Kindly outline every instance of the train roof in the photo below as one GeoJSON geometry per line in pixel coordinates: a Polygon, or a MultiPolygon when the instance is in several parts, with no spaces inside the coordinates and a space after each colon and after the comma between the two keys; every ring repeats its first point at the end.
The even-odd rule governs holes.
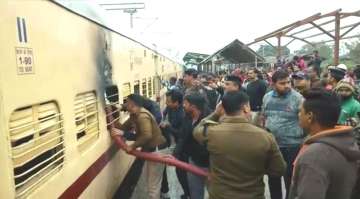
{"type": "Polygon", "coordinates": [[[112,26],[102,15],[103,15],[102,11],[98,8],[96,6],[95,2],[91,2],[87,1],[85,4],[84,1],[79,1],[57,0],[48,0],[53,3],[54,3],[70,12],[75,14],[88,20],[100,26],[124,37],[134,42],[139,44],[148,49],[155,52],[160,55],[166,58],[174,63],[181,65],[180,63],[158,51],[144,44],[146,42],[141,42],[134,39],[122,33],[121,33],[113,27],[112,26]]]}

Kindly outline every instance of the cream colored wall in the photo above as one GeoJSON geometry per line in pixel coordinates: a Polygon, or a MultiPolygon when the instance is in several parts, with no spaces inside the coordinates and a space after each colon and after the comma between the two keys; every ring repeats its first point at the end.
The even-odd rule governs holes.
{"type": "MultiPolygon", "coordinates": [[[[7,130],[7,124],[8,120],[6,120],[4,107],[3,80],[3,72],[5,69],[5,67],[9,65],[8,59],[6,56],[5,51],[10,51],[9,48],[11,46],[3,45],[9,43],[8,40],[15,40],[15,35],[10,35],[7,37],[2,36],[7,34],[5,31],[10,32],[6,29],[1,27],[0,32],[0,43],[6,48],[0,48],[0,60],[2,60],[0,67],[0,147],[0,162],[2,166],[2,172],[0,172],[0,198],[13,198],[14,194],[13,185],[12,169],[8,166],[11,162],[11,158],[9,154],[10,150],[8,139],[7,130]]],[[[0,12],[4,16],[9,16],[9,11],[6,7],[6,2],[0,0],[0,12]]],[[[0,19],[0,24],[4,24],[7,19],[8,18],[2,17],[0,19]]],[[[11,49],[13,54],[15,50],[12,46],[11,49]]]]}
{"type": "MultiPolygon", "coordinates": [[[[14,1],[0,1],[1,24],[0,35],[0,41],[2,45],[0,49],[1,70],[0,75],[0,129],[2,133],[0,137],[0,161],[2,165],[2,172],[0,172],[0,198],[14,198],[14,191],[13,172],[8,135],[8,124],[11,113],[18,108],[53,100],[57,102],[64,119],[65,162],[64,167],[56,174],[46,181],[31,194],[28,198],[56,198],[61,194],[102,154],[110,147],[111,141],[107,130],[103,103],[99,103],[99,113],[100,135],[97,141],[82,153],[77,146],[74,106],[74,100],[76,95],[87,91],[96,90],[98,101],[103,102],[103,89],[104,83],[101,77],[102,71],[96,67],[104,61],[98,58],[102,56],[106,40],[110,43],[109,59],[113,68],[113,81],[121,91],[123,83],[130,82],[132,91],[134,80],[140,80],[140,89],[142,79],[155,76],[155,63],[152,56],[154,52],[137,43],[115,33],[107,30],[48,1],[34,1],[12,0],[14,1]],[[35,74],[21,75],[17,74],[15,47],[27,47],[33,49],[35,74]],[[26,19],[28,44],[19,43],[17,34],[16,17],[21,17],[26,19]],[[130,53],[132,49],[134,57],[142,58],[142,65],[134,64],[134,69],[130,71],[130,53]],[[148,54],[144,57],[145,48],[148,54]]],[[[82,194],[80,198],[110,198],[132,164],[133,158],[120,151],[82,194]]],[[[174,73],[172,67],[161,72],[161,66],[165,61],[159,61],[159,75],[164,75],[168,73],[174,73]]]]}
{"type": "MultiPolygon", "coordinates": [[[[85,151],[81,153],[77,146],[74,112],[74,101],[76,94],[92,90],[96,90],[100,102],[103,94],[101,78],[97,69],[97,61],[95,57],[100,53],[103,42],[103,29],[96,25],[63,9],[48,1],[11,1],[11,3],[1,3],[0,13],[6,13],[1,19],[1,35],[6,35],[6,38],[0,37],[2,46],[0,53],[2,62],[1,69],[2,104],[3,110],[1,127],[5,129],[3,136],[8,136],[8,123],[11,113],[18,108],[34,104],[53,100],[57,102],[64,119],[65,161],[64,167],[56,174],[46,181],[29,196],[29,198],[56,198],[61,194],[102,154],[111,146],[111,140],[107,131],[103,104],[98,105],[99,113],[100,137],[85,151]],[[15,47],[29,47],[33,49],[34,57],[35,74],[25,75],[18,75],[16,69],[15,47]],[[17,16],[25,18],[27,27],[28,44],[18,44],[16,21],[17,16]]],[[[100,198],[97,194],[111,196],[116,188],[127,171],[133,159],[129,156],[118,153],[113,160],[92,183],[91,187],[99,191],[95,193],[84,192],[83,198],[100,198]]],[[[0,181],[1,185],[0,198],[14,198],[13,173],[8,141],[1,137],[1,157],[2,169],[0,181]]]]}

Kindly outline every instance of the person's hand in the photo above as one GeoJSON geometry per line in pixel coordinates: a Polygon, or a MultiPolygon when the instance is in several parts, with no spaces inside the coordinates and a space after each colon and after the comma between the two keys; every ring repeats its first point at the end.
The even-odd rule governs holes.
{"type": "Polygon", "coordinates": [[[123,136],[124,135],[123,131],[119,131],[117,132],[111,131],[111,136],[123,136]]]}
{"type": "Polygon", "coordinates": [[[357,126],[358,122],[356,118],[348,118],[345,123],[346,126],[350,126],[354,127],[357,126]]]}
{"type": "Polygon", "coordinates": [[[214,89],[217,89],[217,84],[213,82],[209,84],[209,88],[210,87],[214,89]]]}
{"type": "Polygon", "coordinates": [[[221,102],[217,104],[215,111],[214,111],[216,115],[221,116],[225,114],[224,107],[223,109],[222,102],[221,102]]]}
{"type": "Polygon", "coordinates": [[[169,122],[163,121],[159,124],[160,128],[165,128],[169,126],[170,126],[169,122]]]}
{"type": "Polygon", "coordinates": [[[126,145],[124,151],[125,149],[126,153],[130,153],[132,151],[136,149],[133,145],[126,145]]]}
{"type": "Polygon", "coordinates": [[[119,104],[118,107],[119,105],[119,110],[122,111],[127,111],[126,104],[119,104]]]}
{"type": "Polygon", "coordinates": [[[196,80],[193,81],[193,85],[196,86],[196,87],[201,85],[201,82],[200,81],[196,79],[196,80]]]}

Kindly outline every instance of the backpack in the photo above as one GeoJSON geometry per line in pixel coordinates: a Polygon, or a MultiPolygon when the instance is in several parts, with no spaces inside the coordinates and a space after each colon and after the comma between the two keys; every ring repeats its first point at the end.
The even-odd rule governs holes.
{"type": "Polygon", "coordinates": [[[150,112],[154,117],[158,125],[162,120],[162,115],[161,110],[159,104],[154,101],[149,99],[145,99],[144,104],[144,108],[150,112]]]}

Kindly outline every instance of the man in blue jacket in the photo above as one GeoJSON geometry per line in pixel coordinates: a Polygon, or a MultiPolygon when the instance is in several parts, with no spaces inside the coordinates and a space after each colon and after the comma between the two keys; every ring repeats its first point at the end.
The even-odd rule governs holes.
{"type": "MultiPolygon", "coordinates": [[[[280,150],[287,164],[287,170],[284,177],[286,190],[286,196],[288,196],[292,173],[292,164],[296,156],[303,141],[303,131],[299,124],[299,120],[298,115],[301,103],[302,103],[303,99],[302,95],[291,88],[289,74],[284,70],[279,70],[274,73],[272,77],[273,86],[273,90],[266,94],[263,99],[262,113],[264,117],[265,121],[264,127],[270,131],[274,136],[280,148],[280,150]]],[[[281,178],[269,176],[269,185],[271,197],[273,199],[282,199],[282,193],[281,178]]]]}

